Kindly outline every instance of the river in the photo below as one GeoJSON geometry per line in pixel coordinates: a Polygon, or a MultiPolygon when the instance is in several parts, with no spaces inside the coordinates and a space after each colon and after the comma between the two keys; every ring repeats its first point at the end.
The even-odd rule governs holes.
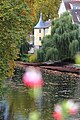
{"type": "MultiPolygon", "coordinates": [[[[35,111],[35,110],[40,111],[41,115],[41,120],[53,120],[52,114],[54,109],[54,104],[55,104],[67,99],[74,99],[74,101],[80,102],[80,76],[75,74],[53,71],[54,72],[43,71],[42,74],[44,79],[44,83],[45,83],[42,90],[43,90],[43,92],[42,97],[38,103],[30,96],[28,92],[28,88],[24,87],[23,83],[22,82],[22,76],[24,72],[24,70],[20,68],[17,68],[15,72],[15,76],[11,79],[7,80],[6,84],[4,88],[6,89],[3,96],[1,101],[0,102],[0,120],[29,120],[29,116],[30,112],[35,111]]],[[[70,119],[71,120],[79,120],[80,116],[80,113],[78,113],[75,117],[70,119]]]]}

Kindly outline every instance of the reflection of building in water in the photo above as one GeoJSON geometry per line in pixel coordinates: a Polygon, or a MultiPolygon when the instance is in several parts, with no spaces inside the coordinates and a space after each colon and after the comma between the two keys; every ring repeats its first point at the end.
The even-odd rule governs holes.
{"type": "Polygon", "coordinates": [[[9,112],[9,107],[8,102],[4,101],[1,101],[0,104],[0,120],[8,120],[9,112]]]}
{"type": "Polygon", "coordinates": [[[39,22],[37,24],[34,28],[34,46],[35,50],[41,48],[41,41],[44,36],[52,34],[51,33],[51,20],[45,21],[45,23],[42,19],[42,14],[41,12],[39,22]]]}

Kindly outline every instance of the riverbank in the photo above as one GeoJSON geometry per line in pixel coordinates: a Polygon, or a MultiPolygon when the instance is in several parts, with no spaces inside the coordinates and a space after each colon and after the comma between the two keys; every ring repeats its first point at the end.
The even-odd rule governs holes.
{"type": "Polygon", "coordinates": [[[49,62],[35,63],[30,63],[18,61],[16,63],[17,67],[21,67],[25,69],[27,68],[25,67],[32,66],[33,66],[43,70],[47,70],[52,72],[55,71],[62,72],[66,72],[76,74],[80,76],[80,65],[70,64],[66,64],[60,65],[62,64],[56,64],[49,62]]]}

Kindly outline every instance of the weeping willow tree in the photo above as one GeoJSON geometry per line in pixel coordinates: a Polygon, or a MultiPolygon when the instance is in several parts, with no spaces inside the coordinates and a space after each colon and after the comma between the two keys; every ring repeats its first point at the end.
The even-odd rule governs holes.
{"type": "Polygon", "coordinates": [[[69,48],[71,56],[72,58],[75,54],[76,56],[76,54],[79,50],[79,41],[77,40],[73,40],[70,44],[69,48]]]}
{"type": "Polygon", "coordinates": [[[51,47],[47,50],[46,55],[46,60],[50,60],[49,59],[54,61],[54,59],[57,60],[58,58],[58,52],[57,48],[52,47],[51,49],[51,47]]]}
{"type": "MultiPolygon", "coordinates": [[[[52,21],[52,28],[51,35],[47,36],[44,37],[42,41],[42,47],[41,51],[45,52],[44,53],[44,57],[43,61],[51,60],[55,61],[56,60],[60,60],[65,59],[69,57],[74,57],[74,56],[80,49],[80,44],[79,31],[79,27],[75,24],[72,23],[72,17],[68,14],[70,13],[65,12],[67,13],[65,13],[59,18],[52,21]]],[[[39,51],[40,53],[40,50],[39,51]]]]}

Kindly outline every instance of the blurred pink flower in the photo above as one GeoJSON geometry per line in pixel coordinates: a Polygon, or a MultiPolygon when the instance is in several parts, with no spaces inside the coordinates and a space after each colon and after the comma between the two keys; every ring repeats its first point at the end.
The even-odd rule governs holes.
{"type": "Polygon", "coordinates": [[[62,120],[62,113],[58,112],[54,112],[53,114],[53,118],[56,120],[62,120]]]}
{"type": "Polygon", "coordinates": [[[67,118],[68,115],[73,116],[74,114],[75,116],[79,109],[79,104],[74,102],[73,100],[67,100],[69,101],[64,101],[60,104],[56,104],[54,108],[53,116],[55,120],[65,120],[63,119],[67,118]]]}
{"type": "Polygon", "coordinates": [[[53,116],[54,119],[57,120],[62,120],[63,116],[62,118],[62,110],[61,106],[57,104],[54,109],[53,116]]]}
{"type": "Polygon", "coordinates": [[[66,104],[68,111],[70,115],[75,115],[78,111],[79,107],[78,103],[74,103],[74,101],[72,100],[68,100],[66,104]]]}
{"type": "Polygon", "coordinates": [[[23,78],[24,85],[29,87],[32,88],[42,87],[43,85],[43,81],[42,76],[40,71],[32,67],[28,67],[30,68],[27,68],[26,72],[24,73],[23,78]]]}

